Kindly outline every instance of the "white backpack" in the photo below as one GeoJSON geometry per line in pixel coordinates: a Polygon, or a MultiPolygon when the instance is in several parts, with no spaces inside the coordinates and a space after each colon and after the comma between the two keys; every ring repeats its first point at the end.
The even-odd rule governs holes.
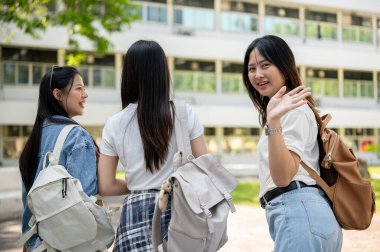
{"type": "Polygon", "coordinates": [[[19,244],[23,244],[34,234],[38,234],[43,243],[33,251],[42,251],[46,249],[48,252],[57,250],[62,251],[82,252],[107,251],[107,247],[111,246],[114,240],[114,230],[111,224],[111,219],[114,209],[110,209],[103,204],[99,204],[100,201],[94,196],[90,197],[83,191],[80,181],[69,174],[64,166],[58,164],[61,151],[66,138],[72,128],[79,125],[67,125],[61,131],[56,142],[53,153],[49,152],[45,156],[43,164],[43,168],[35,180],[27,196],[27,203],[33,215],[29,222],[31,229],[22,236],[19,240],[19,244]],[[49,157],[49,164],[46,168],[46,157],[49,157]]]}
{"type": "Polygon", "coordinates": [[[234,212],[235,208],[230,194],[237,185],[236,179],[210,154],[203,155],[197,158],[192,157],[187,123],[185,103],[176,103],[175,124],[175,133],[179,152],[174,155],[173,162],[173,166],[174,172],[163,185],[159,200],[156,204],[153,220],[152,242],[154,251],[180,252],[214,252],[221,248],[227,241],[227,219],[230,211],[234,212]],[[160,226],[160,220],[161,212],[165,207],[166,199],[164,204],[159,201],[163,199],[162,195],[170,191],[171,203],[171,219],[169,224],[168,237],[168,241],[163,243],[160,226]]]}

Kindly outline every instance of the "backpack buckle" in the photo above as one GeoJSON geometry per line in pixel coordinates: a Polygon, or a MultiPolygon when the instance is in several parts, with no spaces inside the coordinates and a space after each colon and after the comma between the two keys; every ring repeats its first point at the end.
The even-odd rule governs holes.
{"type": "Polygon", "coordinates": [[[196,158],[191,154],[190,153],[187,157],[187,159],[189,162],[193,160],[194,159],[196,158]]]}

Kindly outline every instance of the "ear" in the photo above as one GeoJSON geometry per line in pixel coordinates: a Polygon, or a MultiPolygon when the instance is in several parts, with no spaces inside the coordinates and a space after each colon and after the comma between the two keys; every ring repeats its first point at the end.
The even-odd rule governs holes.
{"type": "Polygon", "coordinates": [[[56,100],[61,101],[62,101],[62,94],[61,90],[60,90],[56,88],[52,91],[53,93],[53,95],[56,100]]]}

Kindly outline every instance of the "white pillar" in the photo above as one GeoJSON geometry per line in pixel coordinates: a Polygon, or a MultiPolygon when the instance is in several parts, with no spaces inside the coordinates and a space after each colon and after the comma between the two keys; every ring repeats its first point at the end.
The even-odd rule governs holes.
{"type": "Polygon", "coordinates": [[[115,88],[116,90],[120,90],[121,88],[121,79],[123,64],[123,54],[121,53],[116,53],[115,56],[115,88]]]}
{"type": "Polygon", "coordinates": [[[66,61],[65,58],[66,54],[66,50],[61,48],[62,49],[58,49],[57,52],[57,63],[59,66],[63,66],[66,65],[66,61]]]}
{"type": "Polygon", "coordinates": [[[305,43],[306,42],[305,25],[305,7],[303,6],[302,5],[299,9],[299,18],[300,32],[300,36],[301,40],[305,43]]]}
{"type": "Polygon", "coordinates": [[[263,0],[261,0],[258,5],[258,19],[259,25],[258,34],[259,36],[263,36],[265,33],[265,27],[264,23],[265,15],[265,5],[263,0]]]}
{"type": "Polygon", "coordinates": [[[223,0],[214,0],[214,10],[215,16],[214,20],[215,24],[215,31],[220,31],[221,29],[221,1],[223,0]]]}
{"type": "Polygon", "coordinates": [[[342,37],[343,29],[343,13],[340,11],[338,11],[337,14],[337,38],[338,42],[342,43],[341,42],[343,41],[342,37]]]}
{"type": "Polygon", "coordinates": [[[343,68],[339,68],[338,71],[338,76],[339,92],[339,98],[342,99],[344,98],[344,72],[343,68]]]}
{"type": "Polygon", "coordinates": [[[174,27],[174,5],[173,0],[167,0],[167,22],[169,27],[174,27]]]}
{"type": "Polygon", "coordinates": [[[215,75],[216,84],[215,82],[216,88],[216,94],[221,94],[222,92],[222,79],[223,65],[222,60],[216,60],[215,65],[215,75]]]}

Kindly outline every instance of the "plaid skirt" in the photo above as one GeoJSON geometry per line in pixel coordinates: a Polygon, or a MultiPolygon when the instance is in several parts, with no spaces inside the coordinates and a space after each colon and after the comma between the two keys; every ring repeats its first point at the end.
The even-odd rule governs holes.
{"type": "MultiPolygon", "coordinates": [[[[116,239],[113,251],[116,252],[126,251],[131,252],[153,251],[152,242],[152,222],[156,200],[160,191],[156,190],[146,190],[144,191],[133,191],[125,198],[119,224],[116,235],[116,239]]],[[[167,208],[161,215],[161,232],[163,239],[167,239],[168,226],[171,216],[170,201],[167,208]]]]}

